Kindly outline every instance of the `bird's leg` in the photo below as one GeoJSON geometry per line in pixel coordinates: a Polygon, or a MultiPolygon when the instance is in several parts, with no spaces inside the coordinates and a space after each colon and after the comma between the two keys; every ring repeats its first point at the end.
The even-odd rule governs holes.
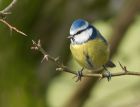
{"type": "Polygon", "coordinates": [[[108,70],[104,64],[103,67],[105,71],[103,74],[106,76],[108,81],[112,80],[111,79],[111,74],[108,70]]]}
{"type": "Polygon", "coordinates": [[[81,70],[77,71],[75,78],[76,76],[77,78],[76,82],[81,81],[83,75],[82,72],[84,70],[84,66],[81,70]]]}

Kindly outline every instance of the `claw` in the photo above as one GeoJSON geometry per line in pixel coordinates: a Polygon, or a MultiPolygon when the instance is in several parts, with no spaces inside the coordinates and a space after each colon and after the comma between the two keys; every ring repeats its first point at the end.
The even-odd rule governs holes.
{"type": "Polygon", "coordinates": [[[82,68],[79,72],[78,70],[75,76],[73,77],[78,79],[74,82],[82,81],[80,80],[82,80],[82,76],[83,76],[82,72],[84,68],[82,68]]]}

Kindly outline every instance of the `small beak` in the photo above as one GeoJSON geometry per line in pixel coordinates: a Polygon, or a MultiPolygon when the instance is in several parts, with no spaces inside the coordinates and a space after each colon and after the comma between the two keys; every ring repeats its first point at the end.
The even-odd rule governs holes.
{"type": "Polygon", "coordinates": [[[72,36],[71,35],[66,38],[71,39],[74,37],[72,36]]]}

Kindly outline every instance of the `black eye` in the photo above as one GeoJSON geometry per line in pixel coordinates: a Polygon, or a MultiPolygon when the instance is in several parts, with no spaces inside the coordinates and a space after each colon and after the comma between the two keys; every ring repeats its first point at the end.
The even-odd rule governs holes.
{"type": "Polygon", "coordinates": [[[80,31],[79,31],[75,34],[77,35],[81,33],[82,32],[84,31],[82,30],[80,31]]]}

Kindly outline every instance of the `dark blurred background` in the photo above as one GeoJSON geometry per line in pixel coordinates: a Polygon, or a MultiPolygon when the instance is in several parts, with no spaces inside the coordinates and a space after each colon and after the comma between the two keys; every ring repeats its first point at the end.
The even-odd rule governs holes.
{"type": "MultiPolygon", "coordinates": [[[[76,70],[80,69],[79,65],[75,62],[71,56],[69,45],[69,40],[65,37],[69,35],[69,29],[73,21],[78,18],[82,18],[88,21],[98,28],[101,33],[110,41],[113,61],[115,62],[117,66],[115,69],[111,69],[111,72],[117,72],[121,70],[119,66],[118,61],[127,66],[129,70],[134,71],[140,71],[140,36],[139,38],[140,30],[140,0],[17,0],[17,4],[15,6],[12,10],[12,14],[8,15],[5,20],[17,28],[29,35],[28,37],[23,36],[15,32],[11,32],[8,27],[1,23],[0,24],[0,107],[94,107],[140,107],[140,100],[140,78],[135,76],[131,76],[115,77],[108,83],[106,79],[100,80],[100,81],[94,78],[87,78],[77,83],[72,79],[73,75],[66,73],[55,71],[56,67],[54,63],[45,61],[41,63],[43,56],[40,52],[29,50],[32,45],[31,39],[37,40],[40,39],[43,47],[49,54],[55,57],[59,56],[66,66],[67,65],[73,69],[76,70]]],[[[1,10],[7,6],[12,0],[0,0],[0,8],[1,10]]]]}

